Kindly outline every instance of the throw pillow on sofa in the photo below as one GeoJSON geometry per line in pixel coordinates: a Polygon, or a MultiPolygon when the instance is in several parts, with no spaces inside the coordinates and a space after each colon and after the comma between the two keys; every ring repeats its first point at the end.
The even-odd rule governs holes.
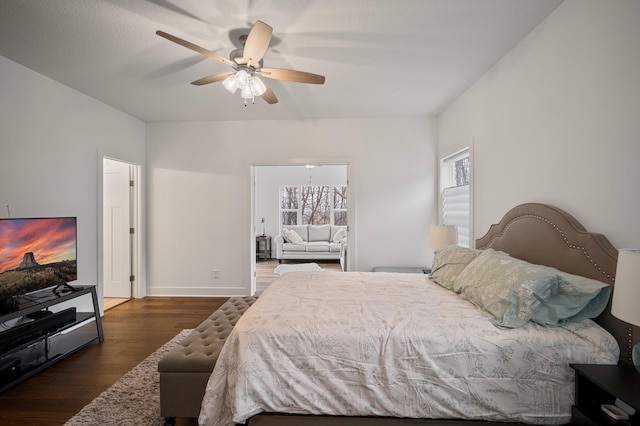
{"type": "Polygon", "coordinates": [[[334,236],[332,241],[335,243],[340,243],[341,240],[347,236],[347,234],[346,229],[342,228],[337,231],[336,232],[334,236]]]}
{"type": "Polygon", "coordinates": [[[282,232],[285,240],[290,243],[298,244],[302,242],[303,242],[303,240],[301,236],[296,232],[295,231],[284,228],[283,228],[282,232]]]}

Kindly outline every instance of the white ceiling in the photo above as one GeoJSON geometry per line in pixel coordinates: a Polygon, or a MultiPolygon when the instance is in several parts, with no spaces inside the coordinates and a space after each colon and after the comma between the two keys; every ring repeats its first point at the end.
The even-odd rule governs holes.
{"type": "Polygon", "coordinates": [[[180,0],[0,0],[0,51],[1,55],[144,121],[349,118],[403,115],[436,115],[474,82],[556,8],[561,0],[180,0]],[[281,101],[270,106],[260,99],[245,108],[239,94],[231,95],[218,83],[197,87],[188,83],[201,77],[230,70],[227,66],[155,35],[155,30],[162,30],[192,42],[226,57],[238,44],[237,35],[247,32],[258,18],[273,27],[272,43],[264,58],[265,67],[294,69],[325,75],[325,85],[310,85],[265,79],[281,101]]]}

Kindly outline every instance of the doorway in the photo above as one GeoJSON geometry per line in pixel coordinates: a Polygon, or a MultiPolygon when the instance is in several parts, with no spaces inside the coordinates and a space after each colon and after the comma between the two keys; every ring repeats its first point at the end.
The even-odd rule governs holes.
{"type": "Polygon", "coordinates": [[[134,291],[139,256],[138,249],[138,207],[140,166],[114,159],[104,157],[103,162],[103,290],[105,310],[127,301],[135,296],[134,291]]]}
{"type": "MultiPolygon", "coordinates": [[[[347,198],[349,200],[348,211],[356,209],[350,197],[351,191],[349,179],[350,163],[325,163],[312,161],[308,163],[257,165],[252,165],[252,214],[251,243],[252,251],[251,268],[252,273],[251,294],[259,293],[278,276],[273,272],[278,263],[276,259],[276,248],[274,240],[281,230],[282,214],[293,214],[290,212],[282,213],[280,203],[280,192],[282,188],[293,186],[323,186],[332,187],[343,186],[349,188],[347,198]],[[263,239],[267,236],[271,243],[271,258],[257,261],[256,249],[265,242],[258,241],[258,236],[263,239]]],[[[337,259],[335,264],[326,265],[328,269],[341,269],[340,263],[337,259]]],[[[353,223],[348,222],[350,239],[353,235],[353,223]]],[[[349,212],[349,218],[354,219],[353,215],[349,212]]],[[[299,224],[304,222],[298,217],[299,224]]],[[[353,249],[348,246],[348,251],[353,249]]]]}

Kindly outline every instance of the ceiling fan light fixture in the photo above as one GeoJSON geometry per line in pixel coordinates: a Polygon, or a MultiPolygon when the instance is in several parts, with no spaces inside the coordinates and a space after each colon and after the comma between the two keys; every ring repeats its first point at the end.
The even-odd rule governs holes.
{"type": "Polygon", "coordinates": [[[250,78],[250,84],[252,91],[255,96],[262,96],[266,91],[266,87],[264,83],[258,77],[254,76],[250,78]]]}
{"type": "Polygon", "coordinates": [[[296,70],[263,67],[263,58],[271,42],[273,29],[265,23],[257,20],[247,35],[240,36],[242,47],[232,51],[227,59],[211,51],[160,30],[156,31],[157,35],[196,52],[230,66],[234,71],[227,73],[218,73],[190,82],[194,85],[199,86],[221,81],[226,90],[233,94],[239,89],[246,105],[247,98],[255,101],[256,96],[261,97],[269,104],[275,104],[279,102],[272,89],[253,74],[257,73],[270,79],[311,84],[324,84],[325,80],[324,76],[296,70]]]}
{"type": "Polygon", "coordinates": [[[252,90],[250,86],[247,84],[242,87],[241,88],[241,97],[246,100],[249,99],[253,99],[254,95],[252,90]]]}
{"type": "Polygon", "coordinates": [[[236,78],[236,74],[233,74],[224,79],[224,80],[222,84],[226,90],[228,90],[232,95],[238,88],[238,82],[236,78]]]}
{"type": "Polygon", "coordinates": [[[236,90],[240,89],[240,96],[245,100],[245,104],[248,99],[254,100],[255,96],[262,96],[267,90],[266,85],[257,77],[252,75],[248,72],[241,69],[234,74],[227,77],[222,84],[232,94],[236,92],[236,90]]]}
{"type": "Polygon", "coordinates": [[[237,71],[235,75],[235,78],[238,83],[239,88],[241,89],[247,85],[248,85],[250,77],[250,74],[246,71],[242,69],[238,71],[237,71]]]}

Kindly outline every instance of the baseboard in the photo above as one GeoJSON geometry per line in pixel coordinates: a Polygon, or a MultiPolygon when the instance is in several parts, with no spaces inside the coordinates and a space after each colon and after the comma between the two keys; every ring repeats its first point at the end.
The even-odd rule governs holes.
{"type": "Polygon", "coordinates": [[[238,287],[220,287],[216,288],[206,287],[149,287],[147,290],[147,296],[171,296],[178,297],[182,296],[187,297],[242,297],[249,296],[250,290],[251,289],[238,287]]]}

